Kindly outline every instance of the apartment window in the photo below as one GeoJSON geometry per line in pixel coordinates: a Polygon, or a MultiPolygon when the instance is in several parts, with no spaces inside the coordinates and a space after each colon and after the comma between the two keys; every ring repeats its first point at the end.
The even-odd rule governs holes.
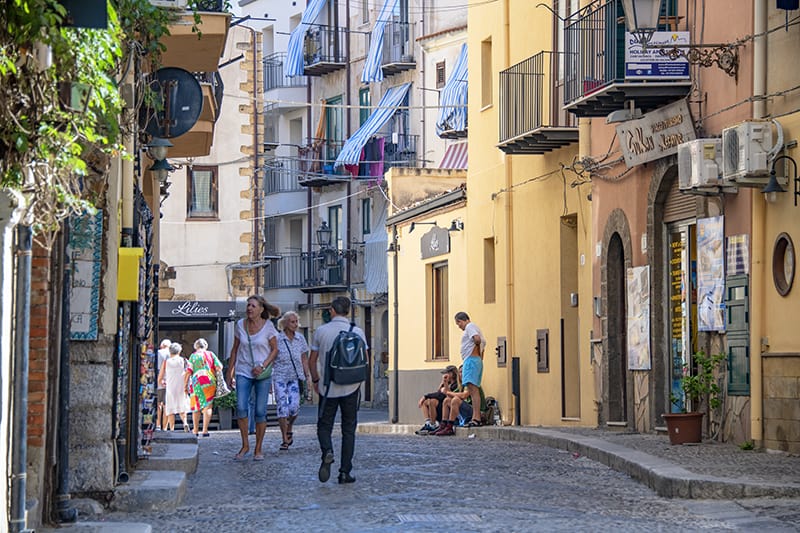
{"type": "Polygon", "coordinates": [[[326,158],[329,160],[335,160],[341,149],[344,136],[343,132],[344,124],[344,119],[341,95],[328,100],[325,111],[326,127],[326,139],[327,149],[326,158]]]}
{"type": "Polygon", "coordinates": [[[436,63],[436,88],[440,89],[444,87],[446,83],[446,77],[445,62],[444,61],[436,63]]]}
{"type": "Polygon", "coordinates": [[[431,290],[429,304],[432,328],[431,335],[431,360],[449,360],[449,338],[448,333],[450,325],[448,302],[448,267],[447,262],[432,264],[429,271],[431,282],[431,290]]]}
{"type": "Polygon", "coordinates": [[[328,224],[332,231],[331,238],[331,245],[336,248],[342,250],[342,233],[341,229],[342,213],[342,205],[328,207],[328,224]]]}
{"type": "Polygon", "coordinates": [[[495,269],[495,247],[494,238],[486,238],[484,241],[484,303],[495,303],[496,294],[495,269]]]}
{"type": "Polygon", "coordinates": [[[362,235],[367,235],[371,233],[371,198],[366,198],[361,201],[362,235]]]}
{"type": "Polygon", "coordinates": [[[493,90],[492,43],[491,38],[481,42],[481,106],[486,107],[491,105],[493,101],[493,90]]]}
{"type": "Polygon", "coordinates": [[[363,125],[369,117],[371,113],[371,100],[369,87],[359,89],[359,125],[363,125]]]}
{"type": "Polygon", "coordinates": [[[361,23],[366,25],[369,21],[369,0],[362,0],[361,5],[361,23]]]}
{"type": "Polygon", "coordinates": [[[192,219],[216,219],[218,215],[218,168],[215,166],[192,166],[188,172],[187,187],[187,218],[192,219]]]}

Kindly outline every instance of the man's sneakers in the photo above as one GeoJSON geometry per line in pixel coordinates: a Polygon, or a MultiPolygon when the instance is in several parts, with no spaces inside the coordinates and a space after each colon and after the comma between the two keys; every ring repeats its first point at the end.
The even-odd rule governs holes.
{"type": "Polygon", "coordinates": [[[345,472],[340,472],[338,478],[338,483],[341,484],[345,484],[354,483],[356,480],[356,478],[345,472]]]}
{"type": "Polygon", "coordinates": [[[418,430],[414,432],[418,435],[428,435],[432,434],[440,428],[439,424],[433,425],[427,422],[418,430]]]}
{"type": "Polygon", "coordinates": [[[319,481],[324,483],[328,481],[330,477],[330,471],[331,465],[334,461],[333,451],[329,450],[325,452],[325,453],[322,459],[322,462],[318,473],[319,481]]]}
{"type": "Polygon", "coordinates": [[[430,434],[437,436],[450,436],[455,435],[454,426],[453,428],[453,423],[449,422],[443,422],[438,430],[430,434]]]}

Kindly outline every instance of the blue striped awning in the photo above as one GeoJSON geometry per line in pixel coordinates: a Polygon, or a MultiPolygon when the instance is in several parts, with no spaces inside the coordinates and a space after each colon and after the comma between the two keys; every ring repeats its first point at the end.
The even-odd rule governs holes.
{"type": "Polygon", "coordinates": [[[364,68],[361,79],[362,83],[379,82],[383,81],[383,73],[381,67],[385,27],[391,18],[397,4],[397,0],[385,0],[372,31],[370,39],[370,47],[365,62],[364,68]]]}
{"type": "Polygon", "coordinates": [[[383,125],[392,117],[405,98],[412,83],[406,83],[389,89],[383,96],[375,109],[364,123],[345,143],[334,164],[335,167],[346,165],[356,165],[359,161],[362,149],[371,137],[380,130],[383,125]]]}
{"type": "Polygon", "coordinates": [[[463,44],[459,55],[449,78],[441,93],[439,116],[436,123],[436,131],[438,136],[447,131],[465,131],[467,123],[468,86],[467,79],[468,72],[467,65],[467,45],[463,44]]]}
{"type": "Polygon", "coordinates": [[[316,20],[326,3],[326,0],[311,0],[303,13],[300,24],[292,31],[290,36],[287,53],[287,57],[284,63],[284,73],[286,77],[300,76],[304,75],[304,56],[303,52],[305,36],[310,25],[316,20]]]}

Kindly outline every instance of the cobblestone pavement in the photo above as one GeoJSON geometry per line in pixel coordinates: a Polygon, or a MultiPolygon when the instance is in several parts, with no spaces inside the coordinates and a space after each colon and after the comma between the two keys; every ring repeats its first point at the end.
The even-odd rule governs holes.
{"type": "MultiPolygon", "coordinates": [[[[662,498],[629,477],[579,455],[529,443],[462,438],[421,437],[414,435],[358,434],[353,473],[358,481],[350,486],[336,484],[339,443],[335,438],[337,454],[329,483],[318,482],[319,452],[313,424],[295,427],[295,443],[287,453],[278,451],[280,435],[276,428],[267,429],[265,462],[232,460],[240,442],[236,431],[218,432],[200,441],[199,471],[190,477],[185,503],[174,512],[110,513],[102,520],[151,523],[154,531],[308,531],[324,529],[335,531],[502,531],[692,531],[747,530],[770,531],[798,531],[799,500],[769,499],[738,501],[688,501],[662,498]]],[[[370,413],[362,411],[361,420],[370,419],[370,413]]]]}

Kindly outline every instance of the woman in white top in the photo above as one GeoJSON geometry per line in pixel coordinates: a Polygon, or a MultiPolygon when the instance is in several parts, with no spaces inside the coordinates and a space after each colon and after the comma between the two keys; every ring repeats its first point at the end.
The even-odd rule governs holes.
{"type": "Polygon", "coordinates": [[[263,461],[262,445],[266,427],[267,398],[271,384],[271,365],[278,353],[277,332],[269,318],[277,315],[281,314],[278,308],[270,304],[259,294],[248,297],[245,318],[237,322],[230,358],[229,381],[237,390],[237,414],[242,443],[240,451],[234,456],[234,460],[242,460],[249,451],[248,424],[248,409],[251,394],[255,395],[256,440],[253,460],[263,461]]]}
{"type": "Polygon", "coordinates": [[[299,325],[299,316],[293,311],[287,311],[278,322],[278,328],[281,332],[278,338],[278,355],[273,366],[273,382],[275,391],[277,407],[277,415],[283,439],[280,450],[286,451],[293,442],[293,424],[299,412],[301,385],[309,375],[308,362],[308,345],[303,335],[297,332],[299,325]]]}
{"type": "Polygon", "coordinates": [[[175,430],[175,414],[179,414],[185,431],[189,431],[187,416],[189,402],[184,385],[184,377],[187,370],[186,361],[181,355],[182,347],[179,343],[171,343],[168,349],[169,355],[167,359],[163,361],[159,374],[158,382],[165,388],[165,402],[164,413],[167,417],[165,430],[175,430]]]}

